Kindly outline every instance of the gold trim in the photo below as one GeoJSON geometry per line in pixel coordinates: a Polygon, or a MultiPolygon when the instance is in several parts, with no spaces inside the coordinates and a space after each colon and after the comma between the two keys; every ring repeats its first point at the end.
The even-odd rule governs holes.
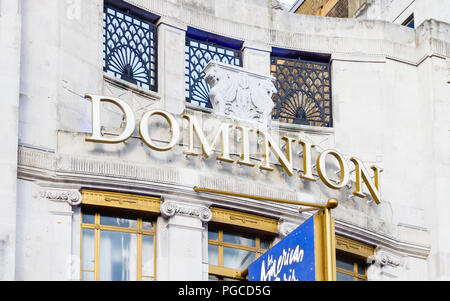
{"type": "Polygon", "coordinates": [[[375,248],[371,246],[351,239],[344,237],[336,235],[336,250],[338,250],[355,255],[361,258],[367,259],[369,257],[374,255],[374,252],[375,248]]]}
{"type": "Polygon", "coordinates": [[[89,205],[114,208],[135,210],[139,211],[155,213],[160,214],[160,198],[147,196],[138,195],[134,195],[123,193],[100,191],[84,189],[82,192],[82,205],[89,205]]]}
{"type": "Polygon", "coordinates": [[[211,207],[210,209],[212,213],[212,222],[230,225],[256,230],[273,234],[278,234],[278,220],[259,216],[251,214],[224,209],[211,207]]]}
{"type": "Polygon", "coordinates": [[[152,221],[153,225],[153,230],[142,230],[143,220],[141,217],[136,218],[137,224],[136,228],[119,227],[106,225],[101,225],[101,214],[97,211],[94,215],[94,224],[81,223],[80,248],[80,259],[83,255],[83,229],[87,229],[94,230],[94,270],[82,270],[82,260],[80,260],[80,280],[83,280],[82,275],[83,272],[94,272],[94,281],[100,281],[100,233],[103,231],[111,231],[123,233],[131,233],[136,234],[137,240],[137,268],[136,281],[142,281],[142,278],[151,278],[156,281],[156,230],[157,224],[156,220],[152,221]],[[154,257],[153,259],[154,265],[153,276],[143,275],[142,272],[142,236],[153,236],[154,257]]]}
{"type": "Polygon", "coordinates": [[[245,280],[245,271],[247,271],[248,270],[240,271],[237,270],[218,266],[209,265],[209,274],[220,277],[231,278],[239,280],[245,280]]]}

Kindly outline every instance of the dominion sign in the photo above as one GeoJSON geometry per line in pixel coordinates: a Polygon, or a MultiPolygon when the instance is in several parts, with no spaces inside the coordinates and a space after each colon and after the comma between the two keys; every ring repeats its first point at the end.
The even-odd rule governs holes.
{"type": "MultiPolygon", "coordinates": [[[[212,139],[208,138],[195,115],[185,114],[180,117],[187,122],[187,147],[183,151],[185,156],[197,156],[202,155],[206,158],[212,157],[215,152],[215,147],[220,143],[220,153],[216,156],[216,160],[227,163],[253,167],[259,163],[258,168],[268,172],[274,171],[274,166],[270,159],[273,154],[284,171],[290,178],[295,174],[294,160],[295,146],[298,145],[299,153],[303,154],[303,165],[298,175],[299,179],[315,182],[320,179],[328,188],[339,190],[347,186],[350,180],[350,169],[349,164],[342,154],[335,150],[329,149],[322,152],[313,160],[312,151],[316,146],[309,142],[287,136],[280,137],[285,143],[282,148],[266,129],[260,127],[256,128],[245,124],[240,125],[235,122],[223,122],[217,127],[212,139]],[[250,135],[256,135],[263,145],[257,161],[250,156],[250,135]],[[331,179],[327,173],[327,160],[330,156],[339,163],[338,181],[331,179]],[[240,153],[237,158],[230,150],[233,132],[235,136],[239,135],[240,145],[240,153]],[[196,151],[195,140],[201,145],[201,152],[196,151]],[[313,174],[314,164],[318,173],[318,177],[313,174]]],[[[124,101],[120,99],[106,96],[85,95],[92,103],[92,135],[85,140],[90,142],[114,144],[124,142],[130,138],[135,130],[137,122],[132,108],[124,101]],[[118,107],[123,113],[124,126],[120,135],[106,135],[102,133],[101,118],[101,102],[108,102],[118,107]]],[[[174,115],[163,110],[150,110],[143,115],[138,126],[142,141],[151,149],[158,152],[166,152],[171,150],[179,143],[182,128],[174,115]],[[156,116],[162,117],[167,124],[166,128],[169,133],[170,138],[164,143],[154,141],[151,137],[150,120],[156,116]]],[[[373,199],[378,205],[381,201],[380,186],[380,175],[383,170],[376,166],[371,166],[373,173],[373,179],[361,160],[352,156],[349,160],[355,167],[355,189],[352,193],[357,196],[364,198],[363,183],[367,186],[373,199]]]]}

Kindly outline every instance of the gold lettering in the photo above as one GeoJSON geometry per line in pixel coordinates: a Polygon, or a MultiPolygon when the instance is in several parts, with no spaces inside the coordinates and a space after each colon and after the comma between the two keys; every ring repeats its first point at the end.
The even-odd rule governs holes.
{"type": "Polygon", "coordinates": [[[235,127],[241,131],[241,141],[242,139],[241,148],[241,159],[237,163],[241,165],[244,165],[252,167],[256,165],[250,161],[250,156],[249,133],[250,131],[254,131],[254,129],[243,126],[237,126],[235,127]]]}
{"type": "Polygon", "coordinates": [[[263,164],[258,168],[265,170],[271,171],[275,170],[271,166],[269,161],[270,157],[270,149],[271,149],[286,172],[289,176],[293,176],[292,142],[296,140],[293,138],[283,136],[281,140],[284,140],[286,144],[286,157],[282,152],[280,148],[276,144],[272,137],[268,134],[262,130],[258,130],[258,133],[262,135],[264,139],[263,164]]]}
{"type": "Polygon", "coordinates": [[[220,136],[221,140],[221,155],[216,158],[218,160],[232,163],[235,161],[230,157],[229,146],[229,129],[234,125],[226,123],[222,123],[213,139],[211,145],[207,140],[204,133],[197,120],[194,116],[186,115],[182,115],[188,122],[188,150],[184,152],[187,155],[197,156],[198,155],[194,150],[194,133],[200,142],[204,156],[208,158],[213,155],[215,146],[220,136]]]}
{"type": "Polygon", "coordinates": [[[317,159],[317,168],[319,176],[323,183],[330,188],[335,189],[340,189],[346,186],[350,179],[350,175],[349,170],[347,163],[342,155],[338,152],[334,150],[326,150],[319,155],[317,159]],[[326,173],[326,156],[331,155],[337,159],[340,166],[340,183],[336,184],[331,181],[326,173]]]}
{"type": "Polygon", "coordinates": [[[362,161],[354,157],[349,158],[355,164],[356,170],[355,168],[356,176],[356,190],[352,193],[355,195],[363,198],[366,196],[362,192],[361,178],[363,180],[369,190],[372,197],[376,203],[376,204],[380,204],[381,200],[380,187],[379,179],[380,173],[384,171],[380,168],[375,166],[371,166],[371,168],[374,172],[374,181],[373,183],[362,161]]]}
{"type": "Polygon", "coordinates": [[[160,110],[154,110],[146,113],[142,118],[140,124],[139,131],[142,139],[147,146],[154,150],[159,151],[167,151],[172,149],[177,143],[179,139],[180,135],[180,129],[178,123],[173,115],[167,112],[160,110]],[[167,146],[163,147],[156,145],[151,138],[149,133],[148,126],[149,119],[155,115],[159,115],[166,119],[170,128],[171,138],[167,146]]]}
{"type": "Polygon", "coordinates": [[[299,144],[302,145],[303,153],[303,172],[304,173],[300,174],[300,178],[311,181],[315,181],[318,179],[313,176],[312,171],[312,167],[311,160],[312,162],[311,155],[311,151],[314,146],[313,144],[299,140],[299,144]]]}
{"type": "Polygon", "coordinates": [[[125,102],[117,98],[112,97],[91,95],[86,95],[85,97],[90,99],[92,103],[92,136],[85,140],[90,142],[111,143],[119,143],[125,141],[130,138],[134,131],[136,124],[136,120],[133,112],[129,105],[125,102]],[[107,138],[102,135],[101,130],[101,102],[108,102],[113,104],[117,106],[121,109],[124,114],[124,118],[126,126],[122,133],[118,136],[112,137],[107,138]]]}

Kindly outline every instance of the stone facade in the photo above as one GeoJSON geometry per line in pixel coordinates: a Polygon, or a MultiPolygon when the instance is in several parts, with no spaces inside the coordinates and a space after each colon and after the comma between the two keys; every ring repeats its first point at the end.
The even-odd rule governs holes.
{"type": "MultiPolygon", "coordinates": [[[[158,92],[148,91],[103,73],[102,65],[103,0],[53,0],[31,1],[7,0],[0,7],[1,59],[3,68],[0,72],[6,112],[1,120],[5,135],[1,158],[3,184],[0,190],[0,280],[80,280],[80,192],[83,188],[161,196],[163,212],[158,216],[156,274],[157,280],[208,280],[207,230],[211,205],[279,219],[280,239],[308,216],[298,215],[298,207],[233,197],[213,197],[195,193],[194,186],[288,199],[325,203],[332,196],[341,202],[333,212],[337,234],[375,246],[375,254],[369,270],[369,280],[450,280],[449,202],[450,164],[450,103],[450,25],[436,15],[440,8],[430,6],[429,13],[414,29],[379,20],[321,18],[272,9],[270,1],[251,0],[247,1],[130,0],[126,2],[158,16],[158,92]],[[174,114],[182,125],[181,113],[189,113],[197,117],[208,137],[225,117],[188,105],[185,100],[185,38],[188,27],[243,41],[243,70],[269,76],[272,47],[331,54],[334,126],[328,128],[284,124],[273,120],[267,129],[278,142],[284,134],[314,143],[318,151],[337,148],[347,159],[355,155],[368,165],[375,164],[384,168],[381,178],[382,201],[378,206],[369,196],[365,198],[353,196],[351,188],[333,191],[318,181],[313,183],[287,176],[275,157],[270,160],[276,166],[273,172],[230,164],[219,164],[214,158],[188,157],[183,154],[187,144],[186,136],[169,152],[155,152],[146,147],[136,130],[128,141],[118,144],[98,144],[86,142],[91,132],[91,103],[84,96],[88,94],[118,97],[132,107],[138,121],[148,110],[159,109],[174,114]]],[[[106,105],[102,122],[106,133],[119,133],[122,116],[117,107],[106,105]]],[[[253,136],[251,155],[258,162],[261,145],[253,136]]],[[[161,127],[153,135],[167,142],[166,129],[161,127]]],[[[231,142],[232,156],[237,157],[239,144],[238,140],[231,142]]],[[[352,170],[351,177],[353,186],[355,174],[352,170]]]]}

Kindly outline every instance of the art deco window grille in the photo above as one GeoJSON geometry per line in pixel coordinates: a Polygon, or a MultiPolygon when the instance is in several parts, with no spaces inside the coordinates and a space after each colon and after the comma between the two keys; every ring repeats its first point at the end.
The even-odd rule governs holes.
{"type": "Polygon", "coordinates": [[[104,71],[112,74],[117,77],[146,89],[156,91],[157,89],[157,78],[156,74],[157,66],[157,29],[154,24],[146,22],[126,13],[124,13],[112,7],[105,6],[103,22],[104,30],[103,38],[104,52],[104,71]]]}
{"type": "Polygon", "coordinates": [[[274,99],[275,107],[273,111],[273,118],[281,122],[314,126],[328,127],[332,127],[331,85],[330,64],[326,63],[308,61],[297,59],[290,59],[278,57],[271,57],[271,73],[276,79],[276,86],[278,93],[274,95],[274,99]]]}
{"type": "Polygon", "coordinates": [[[203,107],[212,108],[209,98],[210,86],[204,81],[205,74],[202,69],[212,60],[241,67],[242,65],[241,52],[238,50],[217,45],[216,43],[209,41],[202,41],[187,37],[186,40],[185,54],[186,62],[185,73],[186,101],[193,104],[203,107]]]}

